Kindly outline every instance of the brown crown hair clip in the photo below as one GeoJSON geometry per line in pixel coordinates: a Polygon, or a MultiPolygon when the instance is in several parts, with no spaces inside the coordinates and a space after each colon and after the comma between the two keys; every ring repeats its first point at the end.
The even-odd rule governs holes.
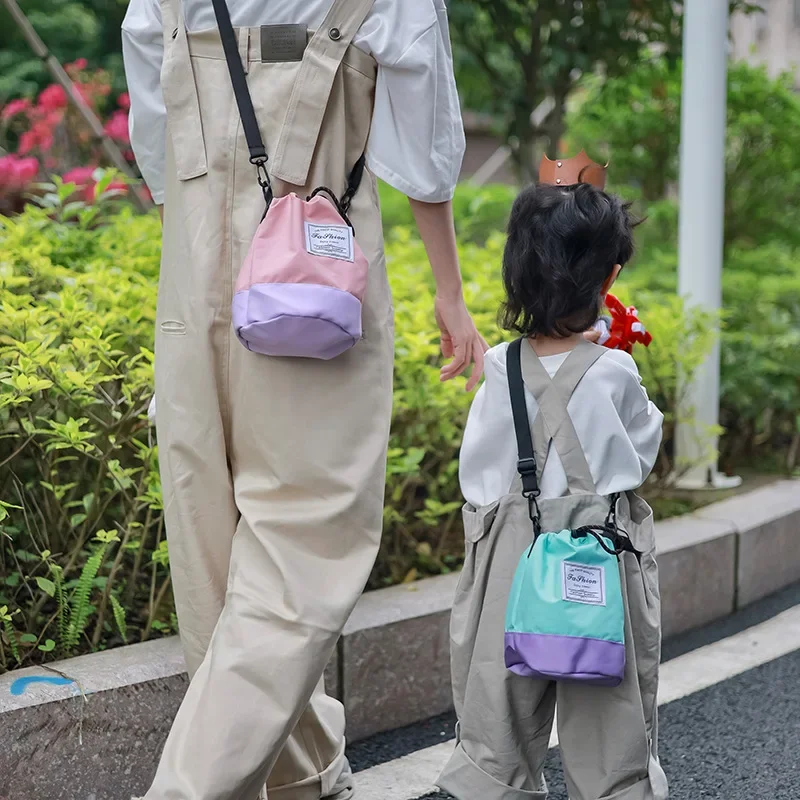
{"type": "Polygon", "coordinates": [[[539,183],[566,186],[583,183],[590,184],[601,190],[605,190],[607,168],[608,164],[602,166],[591,160],[583,149],[574,157],[551,160],[545,155],[542,156],[539,169],[539,183]]]}

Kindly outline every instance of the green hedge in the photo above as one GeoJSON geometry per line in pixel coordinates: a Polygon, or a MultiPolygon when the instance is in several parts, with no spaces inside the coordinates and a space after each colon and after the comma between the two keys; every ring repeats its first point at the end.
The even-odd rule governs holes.
{"type": "MultiPolygon", "coordinates": [[[[152,390],[152,349],[160,234],[156,215],[138,216],[125,207],[113,213],[104,226],[91,213],[70,222],[52,220],[45,211],[31,207],[17,218],[0,218],[0,570],[0,669],[35,661],[141,639],[175,629],[161,511],[156,447],[145,414],[152,390]]],[[[457,568],[463,551],[458,511],[457,452],[470,400],[461,383],[439,383],[437,335],[432,313],[432,284],[421,241],[402,225],[388,234],[387,259],[397,316],[395,408],[389,455],[384,545],[370,585],[376,587],[457,568]]],[[[726,450],[741,463],[788,448],[798,416],[800,289],[795,255],[774,247],[733,253],[726,274],[727,328],[724,334],[723,409],[737,435],[725,438],[726,450]]],[[[651,348],[637,353],[650,392],[667,414],[667,434],[658,473],[668,473],[678,365],[690,371],[709,344],[709,319],[697,315],[686,320],[674,292],[675,252],[653,246],[625,273],[619,294],[636,302],[656,339],[651,348]]],[[[491,344],[502,339],[494,318],[501,297],[500,268],[503,235],[494,233],[460,247],[467,300],[491,344]]],[[[496,207],[465,191],[477,208],[496,207]]],[[[485,194],[499,199],[509,192],[505,187],[485,194]]]]}

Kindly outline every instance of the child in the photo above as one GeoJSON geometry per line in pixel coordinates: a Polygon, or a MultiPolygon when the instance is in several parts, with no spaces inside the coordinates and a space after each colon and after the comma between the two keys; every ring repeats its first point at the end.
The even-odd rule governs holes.
{"type": "Polygon", "coordinates": [[[459,722],[457,748],[438,785],[460,800],[543,800],[548,796],[543,771],[557,700],[559,739],[570,800],[666,800],[667,782],[657,758],[657,683],[660,652],[660,611],[651,509],[634,493],[650,474],[660,446],[662,415],[647,397],[631,355],[591,344],[584,335],[594,325],[604,298],[633,251],[632,218],[622,201],[589,184],[541,185],[523,190],[513,206],[503,264],[506,299],[502,316],[504,327],[526,337],[511,349],[522,369],[524,406],[532,426],[533,458],[525,462],[518,445],[507,370],[509,344],[498,345],[486,354],[486,380],[471,408],[461,452],[460,481],[466,501],[464,512],[467,557],[455,601],[451,625],[453,687],[459,722]],[[573,681],[521,676],[504,661],[504,621],[514,571],[527,549],[535,560],[541,554],[530,546],[535,530],[570,532],[614,518],[631,550],[618,554],[624,627],[619,683],[612,688],[573,681]]]}

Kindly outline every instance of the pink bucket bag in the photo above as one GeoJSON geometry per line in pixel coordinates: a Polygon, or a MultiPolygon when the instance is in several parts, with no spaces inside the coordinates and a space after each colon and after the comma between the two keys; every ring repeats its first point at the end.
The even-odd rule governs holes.
{"type": "Polygon", "coordinates": [[[331,359],[353,347],[362,337],[362,309],[369,264],[355,239],[355,233],[348,217],[349,207],[363,176],[365,160],[363,154],[354,167],[341,200],[327,187],[319,187],[305,200],[293,193],[281,198],[274,198],[267,168],[268,157],[261,136],[225,0],[212,0],[252,164],[255,166],[266,204],[266,211],[253,239],[236,283],[232,309],[233,328],[242,344],[253,352],[273,356],[331,359]]]}

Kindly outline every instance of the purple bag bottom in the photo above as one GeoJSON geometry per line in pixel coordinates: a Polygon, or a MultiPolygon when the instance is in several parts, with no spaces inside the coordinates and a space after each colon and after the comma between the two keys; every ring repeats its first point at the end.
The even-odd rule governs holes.
{"type": "Polygon", "coordinates": [[[326,360],[332,359],[354,346],[362,337],[362,304],[353,294],[328,286],[305,284],[257,284],[244,291],[237,292],[232,303],[233,326],[237,336],[244,346],[256,353],[273,356],[312,358],[326,360]]]}
{"type": "Polygon", "coordinates": [[[600,686],[613,687],[620,684],[624,676],[626,659],[624,643],[589,638],[530,633],[505,632],[505,664],[509,670],[520,676],[562,681],[567,680],[600,686]]]}

